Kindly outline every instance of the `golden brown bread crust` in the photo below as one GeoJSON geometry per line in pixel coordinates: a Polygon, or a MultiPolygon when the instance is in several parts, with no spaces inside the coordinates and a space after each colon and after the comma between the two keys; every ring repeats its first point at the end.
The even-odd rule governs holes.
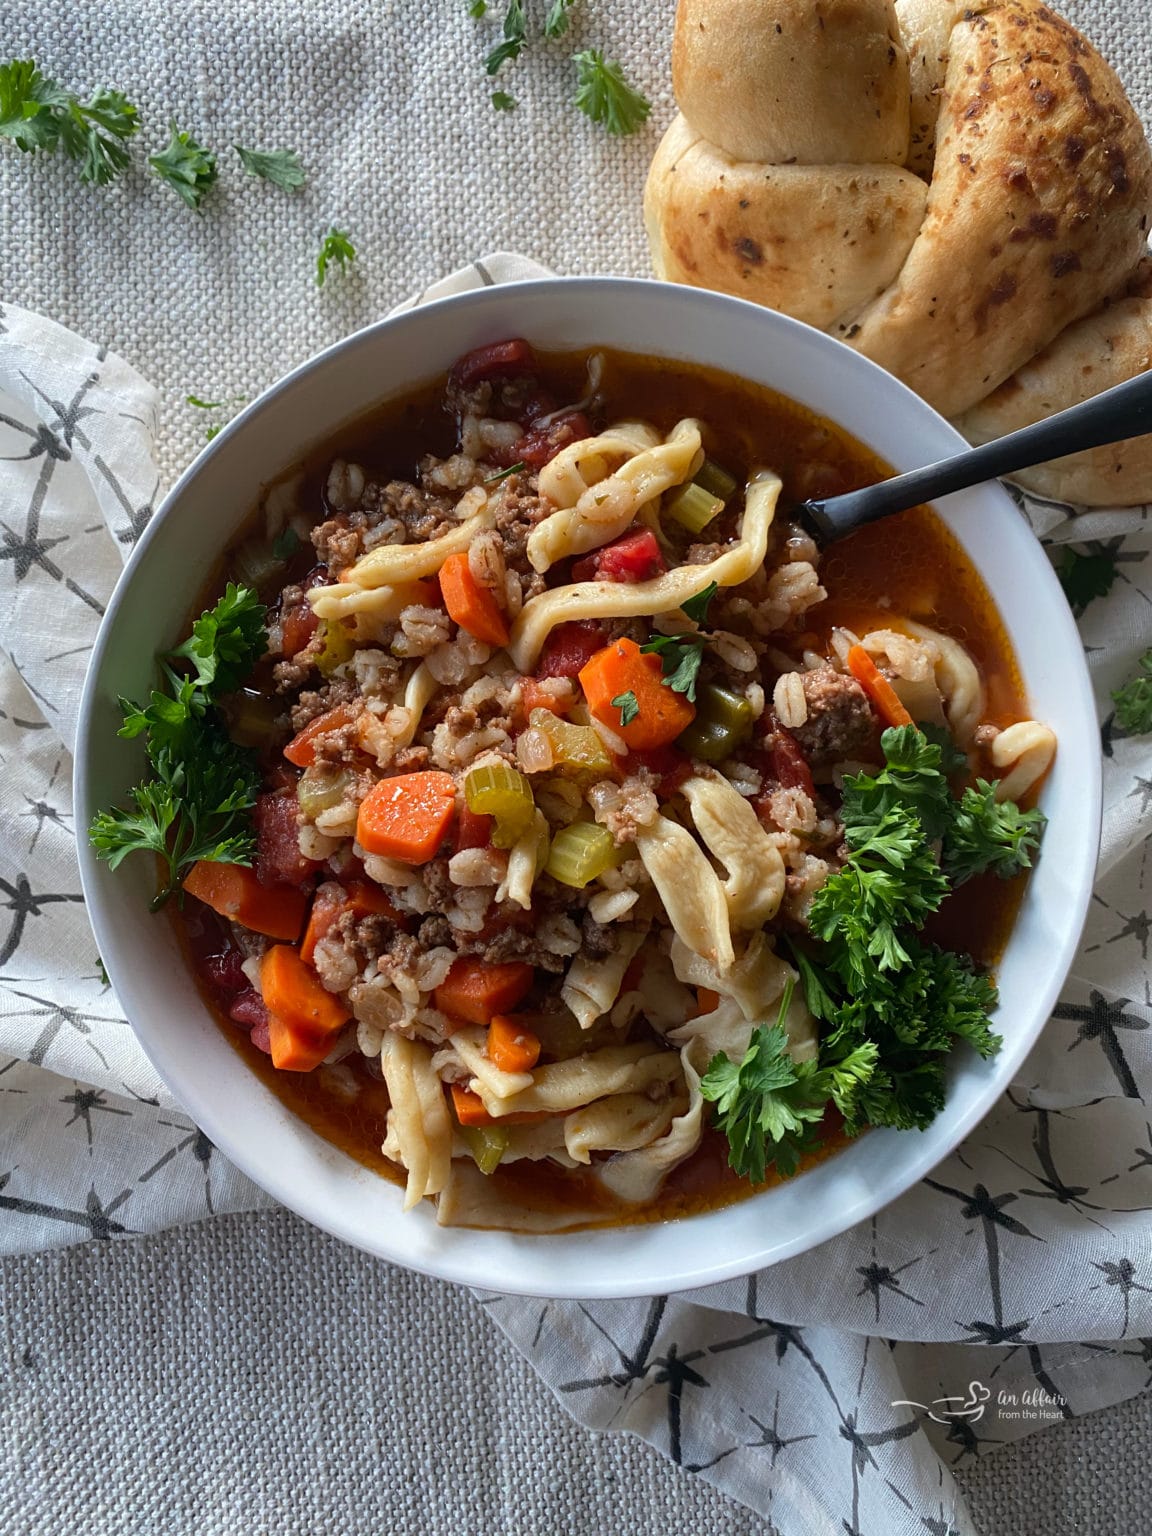
{"type": "Polygon", "coordinates": [[[921,225],[928,190],[922,181],[896,166],[774,166],[733,160],[694,131],[681,114],[670,126],[653,161],[645,196],[645,214],[656,273],[663,279],[697,286],[718,287],[825,329],[861,310],[896,278],[921,225]]]}
{"type": "Polygon", "coordinates": [[[908,147],[909,97],[907,63],[892,0],[681,0],[677,12],[672,51],[673,86],[680,109],[701,135],[734,159],[780,164],[904,163],[908,147]]]}
{"type": "Polygon", "coordinates": [[[947,416],[959,414],[979,401],[1070,324],[1095,308],[1121,285],[1145,249],[1152,162],[1142,131],[1112,70],[1075,30],[1035,0],[1011,0],[965,13],[952,32],[941,102],[933,174],[923,226],[896,283],[842,332],[842,338],[896,374],[947,416]]]}
{"type": "MultiPolygon", "coordinates": [[[[1075,29],[1039,0],[826,0],[680,0],[674,46],[674,83],[685,120],[673,124],[656,155],[646,191],[645,213],[656,269],[662,276],[745,296],[830,330],[901,377],[944,413],[965,422],[1005,421],[1039,393],[1056,394],[1054,409],[1080,398],[1071,371],[1088,365],[1091,346],[1114,349],[1095,363],[1096,389],[1130,375],[1140,364],[1144,306],[1130,299],[1114,318],[1096,312],[1123,287],[1145,253],[1152,163],[1142,129],[1112,69],[1075,29]],[[973,408],[1044,350],[1035,369],[980,414],[973,408]],[[908,49],[887,60],[893,13],[908,49]],[[890,97],[896,84],[906,97],[907,119],[890,97]]],[[[1152,458],[1129,448],[1059,472],[1085,501],[1152,499],[1152,458]]]]}
{"type": "MultiPolygon", "coordinates": [[[[979,444],[1021,428],[1089,398],[1152,367],[1152,261],[1144,261],[1124,295],[1069,328],[988,397],[954,423],[974,443],[979,444]]],[[[1061,458],[1011,477],[1043,497],[1086,505],[1130,505],[1152,500],[1152,436],[1146,436],[1061,458]]]]}

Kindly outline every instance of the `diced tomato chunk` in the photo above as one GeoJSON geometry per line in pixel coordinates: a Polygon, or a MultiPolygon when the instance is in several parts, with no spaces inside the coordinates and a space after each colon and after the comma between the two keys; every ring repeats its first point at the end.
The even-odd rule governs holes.
{"type": "Polygon", "coordinates": [[[449,384],[466,388],[487,379],[513,376],[531,371],[536,367],[535,355],[529,343],[524,338],[512,338],[504,341],[479,347],[459,358],[451,369],[449,384]]]}
{"type": "Polygon", "coordinates": [[[630,753],[622,766],[624,773],[634,772],[637,767],[643,767],[660,778],[655,792],[660,800],[666,800],[676,793],[693,772],[693,763],[686,754],[670,744],[659,747],[630,753]]]}
{"type": "Polygon", "coordinates": [[[561,624],[552,629],[544,643],[535,671],[536,678],[562,677],[575,678],[581,669],[606,643],[605,633],[599,624],[591,620],[581,620],[561,624]]]}
{"type": "Polygon", "coordinates": [[[781,726],[775,715],[770,713],[764,749],[758,754],[757,764],[765,779],[765,792],[754,800],[754,807],[762,820],[767,813],[770,794],[776,788],[798,788],[814,799],[815,790],[810,768],[799,744],[787,729],[781,726]]]}
{"type": "Polygon", "coordinates": [[[579,411],[556,419],[544,426],[533,425],[516,446],[516,452],[519,460],[534,468],[542,468],[565,447],[574,442],[580,441],[592,435],[592,429],[586,416],[579,411]]]}
{"type": "Polygon", "coordinates": [[[634,583],[647,580],[667,570],[667,565],[654,534],[650,529],[644,528],[625,534],[621,538],[575,563],[572,568],[573,582],[596,580],[634,583]]]}
{"type": "Polygon", "coordinates": [[[256,872],[260,883],[266,886],[285,884],[299,887],[307,885],[320,867],[317,863],[304,857],[300,851],[297,821],[297,801],[293,794],[261,794],[257,798],[253,814],[257,837],[256,872]]]}
{"type": "Polygon", "coordinates": [[[237,950],[229,948],[221,953],[205,956],[201,963],[203,974],[213,989],[227,997],[240,993],[250,985],[242,968],[244,956],[237,950]]]}
{"type": "Polygon", "coordinates": [[[229,1009],[229,1017],[236,1022],[251,1028],[262,1025],[267,1026],[268,1011],[259,992],[250,985],[234,999],[229,1009]]]}
{"type": "Polygon", "coordinates": [[[306,647],[316,632],[319,620],[308,601],[301,601],[286,608],[281,615],[282,655],[291,658],[306,647]]]}
{"type": "Polygon", "coordinates": [[[456,851],[486,847],[490,841],[494,819],[491,815],[472,812],[465,803],[458,811],[454,841],[454,846],[456,851]]]}

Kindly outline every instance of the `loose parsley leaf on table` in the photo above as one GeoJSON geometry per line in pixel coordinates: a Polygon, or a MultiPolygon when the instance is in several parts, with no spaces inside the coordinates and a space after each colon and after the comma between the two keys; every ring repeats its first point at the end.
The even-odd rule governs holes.
{"type": "Polygon", "coordinates": [[[307,178],[297,154],[291,150],[261,151],[250,149],[234,144],[235,149],[246,171],[288,191],[296,190],[304,186],[307,178]]]}
{"type": "Polygon", "coordinates": [[[515,109],[517,104],[514,97],[503,91],[494,91],[491,96],[491,103],[494,109],[500,111],[510,111],[515,109]]]}
{"type": "Polygon", "coordinates": [[[1137,675],[1112,694],[1116,720],[1123,730],[1134,735],[1152,732],[1152,647],[1139,658],[1137,675]]]}
{"type": "Polygon", "coordinates": [[[1075,616],[1080,617],[1093,599],[1107,595],[1117,578],[1118,570],[1114,557],[1106,553],[1082,554],[1069,547],[1064,550],[1060,563],[1056,567],[1057,576],[1075,616]]]}
{"type": "Polygon", "coordinates": [[[132,851],[150,851],[165,861],[168,879],[153,903],[154,910],[172,895],[187,868],[199,860],[250,864],[256,847],[247,811],[253,806],[260,782],[255,755],[231,742],[216,704],[221,696],[237,687],[265,650],[265,609],[252,590],[229,584],[221,600],[197,620],[191,636],[171,657],[192,662],[193,675],[181,674],[166,660],[161,667],[165,688],[153,690],[146,705],[120,699],[124,720],[119,735],[130,739],[144,734],[153,776],[131,790],[131,805],[97,813],[88,832],[96,852],[114,868],[132,851]]]}
{"type": "Polygon", "coordinates": [[[650,105],[643,95],[629,84],[619,64],[606,62],[600,50],[592,49],[573,55],[577,71],[577,89],[573,100],[578,109],[613,135],[627,135],[638,131],[650,114],[650,105]]]}
{"type": "Polygon", "coordinates": [[[33,60],[14,60],[0,67],[0,136],[9,137],[24,152],[54,151],[58,146],[77,164],[81,180],[101,186],[117,177],[129,163],[129,152],[124,142],[138,130],[137,111],[123,93],[106,88],[97,89],[86,103],[41,74],[33,60]]]}
{"type": "Polygon", "coordinates": [[[552,0],[545,18],[544,27],[544,35],[551,40],[561,37],[568,31],[570,20],[569,13],[576,0],[552,0]]]}
{"type": "Polygon", "coordinates": [[[527,39],[526,23],[522,0],[509,0],[502,27],[502,41],[490,51],[485,61],[485,71],[490,76],[496,75],[505,63],[517,60],[524,49],[527,39]]]}
{"type": "Polygon", "coordinates": [[[169,143],[160,154],[149,157],[149,164],[159,178],[172,188],[188,207],[198,211],[204,197],[217,180],[218,172],[216,156],[197,142],[190,133],[181,131],[171,122],[169,143]]]}
{"type": "Polygon", "coordinates": [[[337,263],[342,272],[346,271],[349,264],[356,260],[357,252],[346,232],[331,227],[324,238],[316,262],[316,286],[321,287],[325,284],[329,263],[337,263]]]}

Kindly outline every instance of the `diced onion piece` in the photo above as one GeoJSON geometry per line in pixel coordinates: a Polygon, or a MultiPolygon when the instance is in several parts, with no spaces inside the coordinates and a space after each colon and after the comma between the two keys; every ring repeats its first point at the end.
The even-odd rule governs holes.
{"type": "Polygon", "coordinates": [[[605,828],[590,822],[577,822],[558,830],[552,842],[546,869],[553,878],[574,888],[583,888],[617,862],[617,850],[611,833],[605,828]]]}
{"type": "Polygon", "coordinates": [[[529,725],[543,734],[551,745],[553,758],[550,768],[557,775],[589,781],[603,777],[612,772],[612,761],[598,732],[594,727],[576,725],[563,721],[550,710],[538,708],[532,710],[529,717],[529,725]]]}
{"type": "Polygon", "coordinates": [[[307,819],[313,820],[320,814],[341,804],[353,782],[354,775],[346,769],[334,773],[326,765],[317,765],[306,770],[297,784],[297,799],[300,810],[307,819]]]}
{"type": "Polygon", "coordinates": [[[663,508],[672,518],[693,535],[699,534],[723,509],[724,502],[711,494],[696,482],[689,482],[667,496],[663,508]]]}

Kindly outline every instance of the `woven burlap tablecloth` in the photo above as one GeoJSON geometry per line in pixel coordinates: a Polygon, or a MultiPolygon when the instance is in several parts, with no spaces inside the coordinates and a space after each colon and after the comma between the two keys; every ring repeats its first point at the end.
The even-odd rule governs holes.
{"type": "MultiPolygon", "coordinates": [[[[130,185],[99,194],[76,185],[64,164],[0,155],[0,204],[8,213],[0,262],[0,296],[108,342],[159,387],[161,469],[169,480],[200,446],[205,426],[184,395],[247,398],[294,363],[486,248],[516,247],[562,271],[647,271],[637,200],[652,141],[614,144],[572,112],[566,49],[543,50],[520,71],[516,113],[492,114],[477,62],[487,42],[452,0],[417,18],[402,5],[325,4],[304,14],[283,3],[167,9],[115,0],[98,8],[7,3],[0,54],[35,54],[49,72],[78,85],[122,84],[154,124],[173,114],[214,142],[289,143],[300,149],[313,179],[293,200],[231,175],[202,219],[185,213],[163,187],[130,185]],[[316,292],[309,269],[319,231],[332,220],[349,228],[363,253],[354,276],[316,292]]],[[[765,1531],[765,1523],[625,1437],[593,1440],[571,1423],[465,1296],[346,1251],[280,1212],[192,1227],[141,1242],[5,1260],[0,1317],[8,1378],[0,1403],[0,1531],[235,1531],[392,1530],[765,1531]]],[[[1143,1458],[1125,1454],[1148,1421],[1141,1402],[1053,1430],[962,1474],[982,1529],[1013,1532],[1141,1528],[1152,1506],[1143,1458]]],[[[664,122],[670,110],[664,62],[671,5],[649,3],[616,15],[604,4],[578,8],[574,46],[595,42],[627,60],[664,122]]],[[[1064,6],[1116,60],[1141,107],[1152,20],[1110,0],[1064,6]]]]}

